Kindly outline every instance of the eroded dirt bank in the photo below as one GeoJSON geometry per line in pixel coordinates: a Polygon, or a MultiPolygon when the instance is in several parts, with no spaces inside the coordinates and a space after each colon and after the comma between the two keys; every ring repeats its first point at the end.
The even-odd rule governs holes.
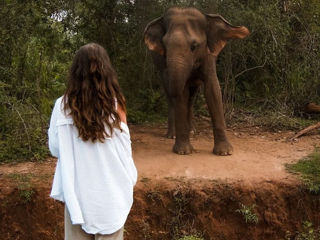
{"type": "MultiPolygon", "coordinates": [[[[173,140],[164,138],[165,126],[150,127],[140,126],[132,126],[131,130],[133,146],[133,155],[140,175],[135,191],[135,201],[126,225],[125,240],[159,239],[170,240],[183,235],[200,234],[206,239],[221,240],[270,240],[284,239],[289,230],[293,239],[296,231],[302,231],[303,221],[313,222],[315,228],[320,227],[320,197],[310,194],[304,187],[297,176],[288,173],[285,169],[285,164],[294,162],[312,152],[315,146],[319,146],[320,140],[318,135],[303,137],[297,142],[287,142],[286,137],[294,133],[268,133],[256,128],[229,130],[228,134],[236,152],[230,157],[218,157],[211,154],[213,140],[210,127],[204,125],[191,141],[198,152],[188,156],[177,156],[171,152],[173,140]],[[246,223],[243,215],[236,210],[242,209],[240,203],[248,207],[254,206],[250,213],[258,218],[258,224],[246,223]]],[[[0,165],[0,240],[63,240],[63,205],[49,198],[49,196],[56,159],[49,159],[41,163],[25,163],[13,165],[0,165]]]]}
{"type": "Polygon", "coordinates": [[[245,239],[284,239],[287,231],[294,232],[301,229],[301,223],[308,220],[319,226],[320,222],[320,196],[313,196],[297,185],[287,184],[276,182],[262,182],[250,186],[241,182],[230,184],[224,182],[191,180],[187,181],[175,180],[169,181],[152,182],[138,185],[136,193],[136,201],[128,222],[128,239],[173,239],[182,234],[191,234],[200,233],[206,239],[222,240],[245,239]],[[243,215],[237,212],[241,203],[247,206],[257,205],[252,213],[256,215],[259,219],[257,224],[246,223],[243,215]]]}
{"type": "MultiPolygon", "coordinates": [[[[125,227],[126,231],[125,239],[129,240],[156,239],[173,239],[184,234],[201,234],[206,239],[222,240],[245,239],[259,240],[263,239],[268,240],[284,239],[287,232],[295,233],[297,231],[302,231],[302,223],[306,221],[313,222],[316,226],[320,226],[320,198],[309,193],[298,184],[273,182],[262,182],[251,185],[241,182],[230,184],[221,181],[201,180],[172,179],[154,180],[144,179],[137,184],[135,192],[135,202],[125,227]],[[258,217],[258,224],[246,223],[243,215],[237,212],[241,203],[247,206],[257,205],[252,212],[258,217]]],[[[22,191],[18,186],[9,182],[5,190],[1,190],[0,223],[0,235],[2,240],[52,240],[63,239],[63,205],[48,198],[50,188],[34,184],[32,197],[28,201],[21,195],[22,191]]]]}

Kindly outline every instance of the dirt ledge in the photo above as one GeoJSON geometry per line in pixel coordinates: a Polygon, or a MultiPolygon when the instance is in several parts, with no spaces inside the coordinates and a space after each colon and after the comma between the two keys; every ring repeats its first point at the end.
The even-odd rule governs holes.
{"type": "MultiPolygon", "coordinates": [[[[303,221],[313,222],[316,228],[320,226],[320,197],[311,194],[301,185],[297,183],[289,183],[266,181],[251,185],[240,181],[232,184],[226,182],[214,180],[178,179],[166,179],[156,180],[144,179],[136,185],[134,204],[125,227],[126,231],[125,239],[136,240],[148,239],[157,240],[173,239],[184,234],[202,234],[204,239],[225,240],[247,239],[258,240],[271,240],[284,239],[287,231],[294,233],[301,230],[303,221]],[[249,206],[256,205],[253,212],[259,219],[258,224],[246,223],[242,215],[235,211],[240,208],[240,203],[249,206]]],[[[0,228],[0,235],[2,240],[33,240],[37,239],[46,240],[63,239],[63,205],[49,198],[50,187],[44,187],[33,185],[33,193],[29,202],[22,198],[19,186],[14,184],[5,188],[1,188],[0,197],[0,225],[5,227],[0,228]]]]}

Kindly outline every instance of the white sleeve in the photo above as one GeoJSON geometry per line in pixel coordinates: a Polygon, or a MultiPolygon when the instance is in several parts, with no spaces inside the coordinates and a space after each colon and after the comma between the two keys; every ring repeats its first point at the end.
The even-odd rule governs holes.
{"type": "Polygon", "coordinates": [[[115,134],[118,138],[115,138],[116,143],[116,147],[118,151],[120,158],[121,161],[123,165],[126,170],[128,175],[131,179],[132,180],[132,184],[135,185],[137,181],[137,170],[134,163],[132,156],[132,150],[130,136],[129,130],[126,124],[122,123],[121,126],[124,132],[120,132],[120,130],[115,130],[115,134]]]}
{"type": "Polygon", "coordinates": [[[61,180],[63,192],[64,199],[71,218],[72,224],[80,224],[84,223],[83,217],[79,202],[77,196],[75,186],[76,186],[75,181],[75,161],[73,149],[73,144],[74,144],[72,131],[70,123],[73,120],[63,120],[58,122],[58,127],[59,148],[60,156],[59,160],[61,165],[60,166],[61,180]]]}
{"type": "Polygon", "coordinates": [[[58,135],[57,120],[60,108],[60,105],[61,101],[56,101],[52,112],[49,129],[48,130],[48,143],[51,154],[56,157],[59,158],[59,144],[58,135]]]}

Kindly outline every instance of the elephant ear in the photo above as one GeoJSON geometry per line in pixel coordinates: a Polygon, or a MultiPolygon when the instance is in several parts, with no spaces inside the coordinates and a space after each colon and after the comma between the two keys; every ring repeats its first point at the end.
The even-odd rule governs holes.
{"type": "Polygon", "coordinates": [[[144,41],[150,51],[152,51],[156,52],[161,55],[164,55],[164,47],[162,43],[162,39],[165,33],[165,31],[163,23],[163,17],[159,17],[150,22],[146,27],[144,31],[144,41]]]}
{"type": "Polygon", "coordinates": [[[249,35],[249,31],[246,27],[242,26],[234,26],[232,25],[220,15],[212,14],[206,14],[207,22],[207,42],[210,52],[217,57],[226,44],[228,40],[235,39],[242,39],[249,35]]]}

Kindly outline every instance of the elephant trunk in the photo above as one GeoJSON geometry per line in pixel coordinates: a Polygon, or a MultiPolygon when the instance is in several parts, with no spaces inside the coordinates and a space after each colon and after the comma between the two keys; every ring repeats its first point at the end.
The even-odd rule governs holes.
{"type": "Polygon", "coordinates": [[[176,57],[170,57],[170,54],[167,58],[167,67],[169,94],[173,97],[177,97],[182,95],[184,89],[191,72],[192,68],[192,64],[188,62],[184,56],[176,57]]]}

